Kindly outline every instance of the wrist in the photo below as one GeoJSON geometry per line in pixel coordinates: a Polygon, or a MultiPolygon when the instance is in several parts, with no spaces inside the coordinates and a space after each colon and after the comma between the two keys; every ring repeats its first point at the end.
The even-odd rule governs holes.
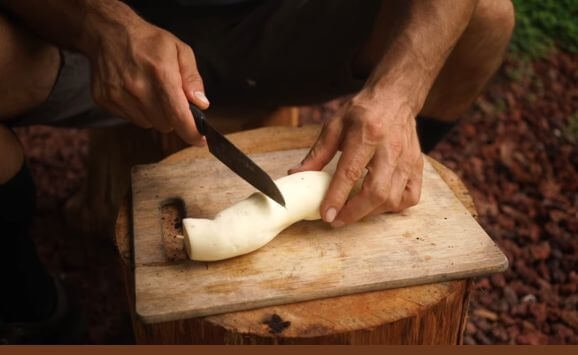
{"type": "Polygon", "coordinates": [[[129,6],[119,1],[87,1],[85,5],[84,14],[84,20],[78,37],[78,41],[75,45],[77,50],[90,57],[100,48],[102,43],[124,38],[139,25],[144,22],[129,6]]]}
{"type": "Polygon", "coordinates": [[[384,101],[391,105],[403,105],[410,108],[413,114],[417,115],[421,110],[438,72],[438,63],[442,58],[441,52],[429,53],[429,57],[421,50],[412,45],[410,40],[400,40],[392,44],[388,51],[371,73],[362,89],[356,96],[358,100],[364,102],[370,101],[381,106],[384,101]]]}
{"type": "Polygon", "coordinates": [[[425,102],[427,90],[422,88],[424,84],[418,81],[401,82],[400,80],[395,82],[379,83],[372,85],[367,85],[354,96],[351,100],[352,106],[364,107],[371,110],[384,111],[391,112],[396,114],[383,116],[393,119],[415,118],[421,110],[425,102]]]}

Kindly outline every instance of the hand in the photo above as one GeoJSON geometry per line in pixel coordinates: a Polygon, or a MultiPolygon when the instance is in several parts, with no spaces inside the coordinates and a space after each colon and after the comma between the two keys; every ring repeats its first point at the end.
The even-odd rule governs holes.
{"type": "Polygon", "coordinates": [[[210,104],[205,96],[202,79],[197,69],[194,53],[190,47],[168,32],[152,25],[139,18],[119,27],[108,24],[100,26],[101,38],[93,50],[88,55],[92,65],[92,91],[95,102],[111,112],[126,119],[143,128],[153,128],[164,133],[174,130],[184,141],[192,144],[202,144],[203,140],[196,128],[188,103],[192,102],[202,109],[206,109],[210,104]]]}
{"type": "Polygon", "coordinates": [[[338,150],[342,151],[335,173],[320,209],[320,214],[325,221],[337,227],[355,222],[366,216],[391,211],[396,212],[417,204],[420,198],[422,178],[423,160],[416,131],[415,115],[412,109],[401,100],[394,98],[387,100],[380,99],[378,103],[371,99],[354,98],[344,108],[339,115],[325,123],[318,139],[301,165],[290,170],[289,173],[310,170],[320,170],[332,159],[338,150]],[[363,177],[366,168],[367,172],[360,191],[347,200],[356,182],[363,177]]]}

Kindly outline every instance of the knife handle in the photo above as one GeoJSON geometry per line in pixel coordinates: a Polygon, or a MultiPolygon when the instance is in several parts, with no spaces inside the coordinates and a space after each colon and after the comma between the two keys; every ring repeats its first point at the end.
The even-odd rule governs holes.
{"type": "Polygon", "coordinates": [[[196,127],[199,133],[204,136],[206,133],[205,124],[206,118],[203,112],[197,107],[193,104],[189,104],[190,109],[193,115],[196,127]]]}

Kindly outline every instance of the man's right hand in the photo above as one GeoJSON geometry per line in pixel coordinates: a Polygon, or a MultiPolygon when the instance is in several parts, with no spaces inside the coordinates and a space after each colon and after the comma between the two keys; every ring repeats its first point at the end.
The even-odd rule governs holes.
{"type": "Polygon", "coordinates": [[[91,45],[87,45],[85,53],[91,61],[92,73],[92,92],[95,102],[100,106],[119,116],[128,120],[141,127],[152,128],[165,133],[173,130],[185,141],[191,144],[202,144],[203,140],[196,127],[187,102],[191,102],[204,110],[210,105],[205,95],[202,79],[198,71],[193,49],[170,33],[143,20],[133,13],[127,21],[120,23],[114,19],[102,18],[107,15],[99,12],[97,21],[88,21],[86,29],[91,31],[91,45]]]}

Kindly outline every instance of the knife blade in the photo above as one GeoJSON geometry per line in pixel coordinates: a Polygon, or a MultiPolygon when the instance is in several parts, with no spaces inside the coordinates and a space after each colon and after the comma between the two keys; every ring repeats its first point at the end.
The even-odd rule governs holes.
{"type": "Polygon", "coordinates": [[[207,142],[210,152],[219,160],[247,182],[269,197],[285,208],[285,201],[280,191],[270,176],[246,155],[234,145],[224,136],[209,124],[203,112],[193,104],[190,104],[190,109],[193,115],[198,132],[206,137],[207,142]]]}

